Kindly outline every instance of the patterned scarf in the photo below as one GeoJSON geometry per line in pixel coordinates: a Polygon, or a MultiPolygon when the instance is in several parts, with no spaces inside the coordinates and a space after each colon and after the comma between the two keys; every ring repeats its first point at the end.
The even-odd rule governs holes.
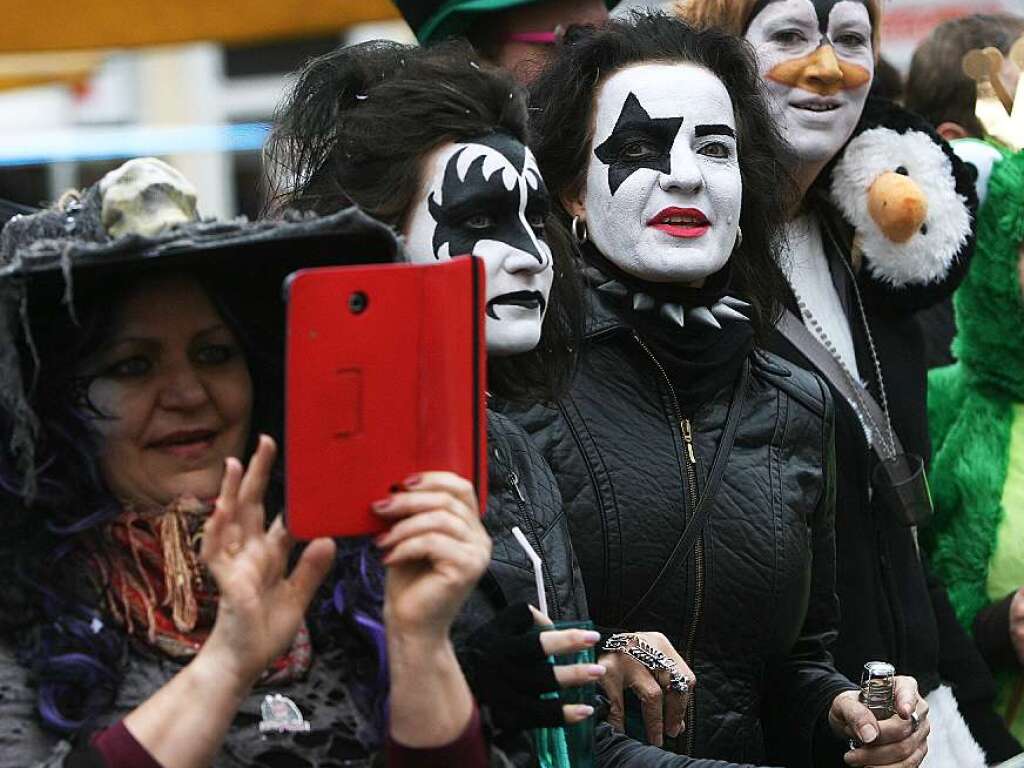
{"type": "MultiPolygon", "coordinates": [[[[83,536],[82,545],[87,572],[94,585],[105,597],[109,613],[126,632],[173,658],[188,659],[195,655],[208,637],[216,616],[218,600],[215,582],[198,557],[203,525],[213,506],[185,495],[162,509],[144,509],[127,503],[118,517],[83,536]]],[[[310,667],[312,652],[308,629],[304,622],[300,627],[290,649],[270,666],[259,681],[259,685],[278,685],[304,676],[310,667]]]]}

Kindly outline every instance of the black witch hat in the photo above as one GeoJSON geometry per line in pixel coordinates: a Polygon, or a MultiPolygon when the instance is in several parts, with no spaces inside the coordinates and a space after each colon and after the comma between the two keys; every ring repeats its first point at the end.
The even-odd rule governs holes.
{"type": "Polygon", "coordinates": [[[30,404],[33,367],[32,325],[63,311],[73,319],[76,298],[101,296],[111,280],[156,271],[189,271],[235,286],[267,307],[255,332],[281,335],[284,317],[281,288],[288,275],[299,269],[338,265],[394,262],[400,259],[400,244],[390,228],[354,208],[321,217],[312,214],[286,213],[282,220],[250,222],[243,217],[232,221],[185,221],[162,228],[151,236],[130,232],[112,237],[103,222],[103,194],[98,183],[81,195],[69,196],[56,206],[31,215],[14,216],[0,233],[0,409],[10,430],[9,447],[23,474],[23,492],[28,498],[34,494],[36,416],[30,404]]]}

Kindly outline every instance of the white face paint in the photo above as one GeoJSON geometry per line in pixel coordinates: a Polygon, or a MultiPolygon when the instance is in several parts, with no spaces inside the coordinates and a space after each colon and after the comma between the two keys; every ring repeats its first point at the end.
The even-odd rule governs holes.
{"type": "Polygon", "coordinates": [[[470,253],[484,260],[487,286],[486,335],[488,354],[500,356],[528,352],[539,343],[543,320],[553,280],[552,254],[544,239],[544,221],[551,204],[533,154],[517,140],[504,134],[492,134],[473,143],[446,143],[424,158],[421,168],[424,181],[404,229],[407,250],[413,263],[428,263],[470,253]]]}
{"type": "Polygon", "coordinates": [[[772,97],[781,129],[803,163],[826,163],[841,149],[852,134],[863,110],[874,74],[871,19],[863,0],[771,0],[753,17],[745,37],[755,47],[760,72],[772,97]]]}
{"type": "Polygon", "coordinates": [[[735,119],[730,96],[721,81],[707,70],[690,64],[646,64],[625,68],[610,76],[596,94],[596,122],[583,202],[589,238],[604,256],[626,273],[651,282],[694,283],[716,272],[727,263],[735,244],[742,200],[742,185],[735,134],[735,119]]]}

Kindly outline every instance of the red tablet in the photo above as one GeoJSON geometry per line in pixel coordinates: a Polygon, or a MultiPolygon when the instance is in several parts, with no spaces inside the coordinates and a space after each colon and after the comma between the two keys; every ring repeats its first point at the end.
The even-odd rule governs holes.
{"type": "Polygon", "coordinates": [[[482,515],[486,496],[486,429],[485,396],[486,354],[483,316],[485,289],[482,262],[466,257],[427,265],[395,264],[308,269],[292,275],[288,291],[288,331],[286,373],[286,522],[291,534],[300,539],[374,534],[388,527],[370,511],[372,502],[388,497],[391,487],[415,472],[442,470],[455,472],[475,483],[482,515]]]}

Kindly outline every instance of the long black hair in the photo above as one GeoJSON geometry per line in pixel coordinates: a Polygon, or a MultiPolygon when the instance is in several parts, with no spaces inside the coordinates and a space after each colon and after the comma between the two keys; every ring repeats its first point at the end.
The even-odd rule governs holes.
{"type": "MultiPolygon", "coordinates": [[[[352,204],[401,232],[421,187],[424,157],[446,143],[471,141],[494,132],[503,132],[528,145],[526,96],[508,73],[485,64],[467,42],[450,41],[426,49],[381,40],[339,49],[309,62],[299,74],[295,86],[277,113],[265,154],[273,206],[328,213],[352,204]]],[[[536,350],[510,359],[492,358],[489,364],[489,389],[504,399],[551,399],[564,389],[570,374],[581,322],[579,288],[569,263],[570,243],[552,215],[545,237],[553,253],[555,277],[541,341],[536,350]]]]}
{"type": "Polygon", "coordinates": [[[660,13],[636,12],[628,19],[614,20],[600,27],[575,27],[570,30],[554,62],[531,87],[531,127],[533,147],[562,222],[567,225],[571,217],[564,204],[583,190],[592,147],[594,110],[598,91],[604,80],[616,71],[635,64],[685,62],[706,68],[722,81],[731,97],[737,125],[738,156],[743,185],[741,224],[744,239],[731,259],[734,288],[753,304],[753,324],[763,336],[774,324],[786,289],[780,261],[784,248],[784,225],[794,188],[783,158],[788,149],[771,115],[751,49],[741,39],[714,28],[697,30],[677,18],[660,13]]]}

